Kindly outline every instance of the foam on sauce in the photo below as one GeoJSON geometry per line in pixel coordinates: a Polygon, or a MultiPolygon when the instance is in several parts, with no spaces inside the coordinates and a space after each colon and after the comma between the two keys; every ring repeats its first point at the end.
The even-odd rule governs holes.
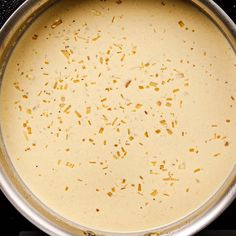
{"type": "Polygon", "coordinates": [[[17,45],[7,65],[1,90],[1,126],[7,150],[16,169],[25,183],[40,200],[53,210],[68,219],[83,225],[100,229],[120,232],[147,229],[175,221],[195,210],[214,194],[229,174],[235,164],[236,142],[236,111],[235,107],[236,91],[236,61],[235,54],[225,38],[215,25],[195,7],[186,1],[128,1],[86,1],[64,0],[52,7],[39,17],[25,33],[17,45]]]}

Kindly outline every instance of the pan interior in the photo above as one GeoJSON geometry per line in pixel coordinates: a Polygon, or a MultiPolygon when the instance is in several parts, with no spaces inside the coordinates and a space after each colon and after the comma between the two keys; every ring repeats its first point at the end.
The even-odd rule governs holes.
{"type": "Polygon", "coordinates": [[[197,209],[213,196],[222,185],[231,172],[236,160],[235,106],[236,92],[236,60],[234,51],[218,28],[201,12],[187,1],[161,1],[157,0],[139,1],[90,1],[61,0],[38,18],[23,35],[17,44],[6,67],[1,88],[0,103],[1,128],[7,151],[16,170],[25,184],[40,201],[58,214],[71,221],[81,225],[105,231],[126,232],[145,230],[175,222],[197,209]]]}

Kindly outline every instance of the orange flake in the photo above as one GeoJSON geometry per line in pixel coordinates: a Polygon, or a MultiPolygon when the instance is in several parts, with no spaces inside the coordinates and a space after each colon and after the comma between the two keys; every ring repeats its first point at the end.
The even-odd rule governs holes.
{"type": "Polygon", "coordinates": [[[198,168],[194,170],[194,173],[200,172],[201,170],[202,169],[198,168]]]}
{"type": "Polygon", "coordinates": [[[132,81],[130,79],[127,83],[126,81],[125,88],[128,88],[132,81]]]}
{"type": "Polygon", "coordinates": [[[154,190],[149,194],[154,197],[157,196],[158,192],[156,189],[154,190]]]}
{"type": "Polygon", "coordinates": [[[221,155],[221,153],[217,153],[212,156],[217,157],[221,155]]]}
{"type": "Polygon", "coordinates": [[[160,123],[162,125],[167,125],[167,124],[166,120],[161,120],[160,123]]]}
{"type": "Polygon", "coordinates": [[[153,87],[157,87],[158,84],[155,82],[150,82],[149,85],[153,87]]]}
{"type": "Polygon", "coordinates": [[[82,116],[78,111],[75,111],[76,116],[79,118],[83,117],[82,116]]]}
{"type": "Polygon", "coordinates": [[[185,25],[183,21],[181,19],[178,23],[181,28],[183,28],[185,25]]]}
{"type": "Polygon", "coordinates": [[[144,134],[147,139],[149,136],[148,132],[146,131],[144,134]]]}
{"type": "Polygon", "coordinates": [[[90,114],[91,112],[91,107],[86,107],[86,114],[90,114]]]}
{"type": "Polygon", "coordinates": [[[175,89],[174,88],[173,93],[176,93],[180,91],[179,89],[175,89]]]}
{"type": "Polygon", "coordinates": [[[135,108],[138,109],[139,109],[144,105],[140,104],[136,104],[135,108]]]}
{"type": "Polygon", "coordinates": [[[38,35],[36,34],[35,33],[32,37],[33,40],[37,40],[38,39],[38,35]]]}
{"type": "Polygon", "coordinates": [[[68,114],[71,107],[71,105],[70,105],[66,107],[64,111],[64,113],[67,113],[68,114]]]}
{"type": "Polygon", "coordinates": [[[105,129],[101,127],[99,131],[99,134],[102,134],[104,130],[105,129]]]}
{"type": "Polygon", "coordinates": [[[68,60],[70,56],[70,52],[67,50],[61,50],[62,53],[68,60]]]}
{"type": "Polygon", "coordinates": [[[161,130],[159,129],[155,131],[158,135],[159,134],[161,133],[161,130]]]}
{"type": "Polygon", "coordinates": [[[138,184],[138,192],[141,192],[142,190],[142,185],[140,184],[138,184]]]}
{"type": "Polygon", "coordinates": [[[167,133],[170,135],[174,134],[172,133],[174,132],[170,129],[167,129],[167,133]]]}
{"type": "Polygon", "coordinates": [[[99,35],[97,36],[96,37],[91,40],[94,41],[98,40],[101,36],[99,35]]]}
{"type": "Polygon", "coordinates": [[[51,26],[52,29],[54,29],[59,26],[59,25],[63,23],[61,19],[59,19],[55,21],[51,26]]]}

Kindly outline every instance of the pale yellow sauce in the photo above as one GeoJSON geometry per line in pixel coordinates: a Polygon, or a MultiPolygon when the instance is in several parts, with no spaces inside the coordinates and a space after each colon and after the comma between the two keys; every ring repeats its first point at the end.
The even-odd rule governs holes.
{"type": "Polygon", "coordinates": [[[60,215],[74,222],[97,229],[123,232],[148,229],[175,221],[195,210],[217,191],[232,169],[236,160],[236,80],[236,60],[235,55],[229,44],[217,27],[202,13],[189,3],[182,1],[64,1],[52,7],[35,21],[25,33],[17,45],[7,65],[1,90],[1,127],[7,150],[16,169],[22,179],[32,192],[46,205],[60,215]]]}

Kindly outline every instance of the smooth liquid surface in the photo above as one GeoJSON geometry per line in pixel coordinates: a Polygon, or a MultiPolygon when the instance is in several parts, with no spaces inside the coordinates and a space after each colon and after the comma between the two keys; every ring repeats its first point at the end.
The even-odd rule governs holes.
{"type": "Polygon", "coordinates": [[[70,1],[60,2],[41,16],[24,35],[13,52],[5,73],[1,93],[1,126],[5,142],[12,161],[19,174],[26,184],[39,199],[56,212],[68,219],[83,225],[104,230],[121,231],[143,230],[176,221],[202,205],[221,185],[230,172],[236,161],[235,133],[236,65],[235,54],[224,37],[212,22],[189,3],[182,1],[70,1]]]}

